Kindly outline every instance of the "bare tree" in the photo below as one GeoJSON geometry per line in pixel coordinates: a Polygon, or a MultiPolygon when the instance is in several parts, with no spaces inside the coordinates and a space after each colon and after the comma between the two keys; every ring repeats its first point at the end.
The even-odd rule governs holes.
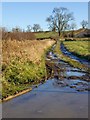
{"type": "Polygon", "coordinates": [[[69,13],[68,9],[66,8],[61,7],[59,8],[54,8],[52,13],[53,14],[49,16],[46,20],[52,28],[54,28],[58,31],[59,37],[61,35],[61,31],[65,30],[67,27],[69,23],[69,21],[73,20],[74,19],[73,14],[74,13],[69,13]]]}
{"type": "Polygon", "coordinates": [[[70,28],[72,29],[70,30],[75,30],[77,27],[76,23],[71,23],[70,28]]]}
{"type": "Polygon", "coordinates": [[[52,17],[54,16],[50,15],[46,20],[49,24],[49,27],[48,27],[50,31],[56,31],[56,19],[52,17]]]}
{"type": "Polygon", "coordinates": [[[76,23],[71,23],[70,28],[72,30],[71,37],[74,37],[74,30],[75,30],[77,26],[76,23]]]}
{"type": "Polygon", "coordinates": [[[0,31],[4,32],[8,32],[8,29],[5,27],[0,27],[0,31]]]}
{"type": "Polygon", "coordinates": [[[40,30],[41,30],[41,28],[39,24],[34,24],[33,27],[34,32],[36,32],[40,30]]]}
{"type": "Polygon", "coordinates": [[[86,28],[88,24],[88,22],[84,20],[81,22],[82,28],[86,28]]]}
{"type": "Polygon", "coordinates": [[[27,32],[31,32],[32,29],[31,25],[28,25],[27,28],[27,32]]]}
{"type": "Polygon", "coordinates": [[[16,26],[15,28],[12,28],[12,32],[22,32],[22,29],[21,28],[16,26]]]}
{"type": "Polygon", "coordinates": [[[7,28],[5,27],[0,27],[0,37],[3,41],[3,38],[5,38],[7,37],[7,33],[9,32],[7,28]],[[6,37],[4,37],[4,36],[5,36],[6,37]]]}

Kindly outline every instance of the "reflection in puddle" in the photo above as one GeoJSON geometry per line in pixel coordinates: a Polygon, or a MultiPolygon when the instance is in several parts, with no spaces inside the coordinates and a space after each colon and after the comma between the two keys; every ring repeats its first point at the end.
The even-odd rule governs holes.
{"type": "Polygon", "coordinates": [[[90,90],[88,88],[88,83],[90,83],[81,79],[78,79],[86,75],[86,73],[81,71],[81,70],[78,69],[70,66],[68,63],[66,63],[63,61],[59,59],[58,58],[56,55],[51,52],[49,54],[50,56],[48,57],[52,60],[49,60],[49,63],[53,62],[51,63],[54,65],[51,65],[55,67],[52,68],[53,70],[52,69],[53,73],[53,77],[52,81],[53,81],[52,83],[53,87],[65,90],[77,91],[81,92],[82,91],[86,91],[90,90]]]}
{"type": "Polygon", "coordinates": [[[67,76],[80,76],[80,77],[86,74],[81,72],[76,72],[68,71],[66,73],[67,76]]]}

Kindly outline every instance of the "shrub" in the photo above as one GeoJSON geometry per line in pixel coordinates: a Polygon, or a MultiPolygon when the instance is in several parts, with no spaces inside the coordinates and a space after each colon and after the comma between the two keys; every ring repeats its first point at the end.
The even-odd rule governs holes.
{"type": "Polygon", "coordinates": [[[16,40],[32,40],[36,39],[34,33],[30,32],[2,32],[2,40],[9,40],[7,39],[16,40]]]}

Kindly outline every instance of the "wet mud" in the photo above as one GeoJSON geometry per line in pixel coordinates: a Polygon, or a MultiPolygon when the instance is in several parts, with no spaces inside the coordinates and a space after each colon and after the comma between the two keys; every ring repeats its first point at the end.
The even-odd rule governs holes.
{"type": "Polygon", "coordinates": [[[67,86],[76,90],[77,91],[88,91],[90,90],[89,86],[90,80],[90,76],[87,72],[83,71],[80,70],[71,66],[67,63],[66,63],[58,58],[54,53],[50,52],[51,53],[48,53],[46,61],[47,72],[51,78],[54,78],[56,83],[54,84],[56,84],[60,87],[67,87],[67,86]]]}
{"type": "Polygon", "coordinates": [[[3,118],[88,118],[88,96],[90,88],[89,89],[90,79],[87,73],[71,66],[67,63],[61,60],[57,57],[57,55],[52,52],[48,52],[46,58],[46,64],[47,76],[47,80],[43,82],[40,83],[38,87],[38,85],[32,86],[33,90],[25,94],[11,100],[3,103],[2,106],[3,113],[3,118]]]}

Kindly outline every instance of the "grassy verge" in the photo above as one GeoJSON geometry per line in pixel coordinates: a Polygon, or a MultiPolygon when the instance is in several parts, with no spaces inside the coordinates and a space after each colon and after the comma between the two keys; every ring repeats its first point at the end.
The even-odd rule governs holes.
{"type": "Polygon", "coordinates": [[[68,57],[63,54],[60,49],[60,43],[62,42],[58,41],[58,43],[57,43],[54,51],[60,58],[66,62],[67,62],[74,67],[81,69],[83,69],[87,71],[88,73],[89,69],[90,68],[86,68],[88,67],[84,65],[79,62],[68,57]]]}
{"type": "Polygon", "coordinates": [[[63,42],[67,50],[71,52],[77,56],[81,58],[86,58],[84,59],[90,60],[90,48],[89,47],[90,41],[68,41],[66,42],[67,41],[63,42]]]}
{"type": "Polygon", "coordinates": [[[44,79],[46,73],[45,70],[45,62],[44,58],[43,58],[38,66],[38,64],[35,64],[29,61],[21,62],[21,61],[16,59],[12,61],[9,65],[5,70],[3,74],[2,87],[3,85],[2,90],[2,97],[5,98],[9,96],[17,93],[28,88],[29,87],[33,84],[36,84],[40,82],[40,80],[44,79]]]}
{"type": "Polygon", "coordinates": [[[5,99],[11,96],[18,94],[23,91],[28,89],[29,88],[33,85],[35,84],[39,84],[42,80],[45,80],[46,73],[45,62],[45,54],[55,42],[56,41],[52,41],[48,40],[50,41],[7,41],[9,42],[4,41],[2,41],[6,43],[3,43],[3,57],[2,72],[2,82],[1,80],[2,86],[2,99],[5,99]],[[9,49],[9,52],[5,51],[9,49]],[[10,48],[9,46],[11,46],[11,50],[10,48]],[[33,56],[32,54],[33,52],[33,56]],[[12,54],[13,53],[15,54],[12,54]]]}

